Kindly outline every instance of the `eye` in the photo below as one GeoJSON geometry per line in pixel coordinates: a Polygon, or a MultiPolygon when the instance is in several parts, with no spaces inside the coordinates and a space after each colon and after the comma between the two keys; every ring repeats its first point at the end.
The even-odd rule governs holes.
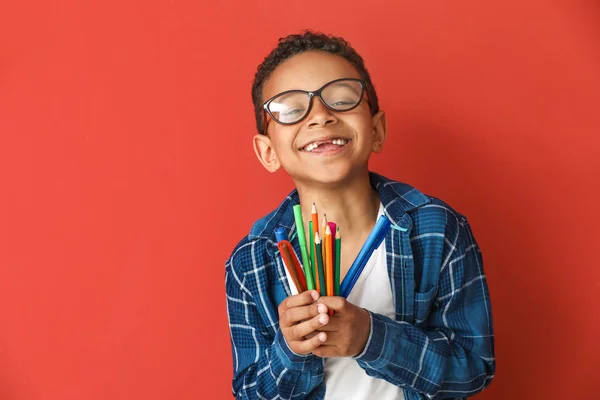
{"type": "Polygon", "coordinates": [[[298,108],[292,108],[281,114],[284,116],[292,116],[300,114],[304,112],[305,110],[306,109],[298,108]]]}
{"type": "Polygon", "coordinates": [[[340,106],[347,106],[355,104],[355,100],[351,100],[347,99],[349,100],[338,100],[331,104],[333,106],[339,107],[340,106]]]}
{"type": "Polygon", "coordinates": [[[332,108],[341,109],[350,108],[357,104],[357,100],[354,98],[337,98],[329,103],[329,104],[332,108]]]}

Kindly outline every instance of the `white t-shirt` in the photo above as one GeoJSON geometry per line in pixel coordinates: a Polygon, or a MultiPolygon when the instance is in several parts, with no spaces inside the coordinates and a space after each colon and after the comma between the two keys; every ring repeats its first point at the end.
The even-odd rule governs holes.
{"type": "MultiPolygon", "coordinates": [[[[326,388],[325,400],[359,400],[363,399],[392,400],[404,400],[403,392],[401,388],[393,385],[384,380],[368,376],[364,370],[359,366],[357,361],[347,357],[343,358],[326,358],[324,376],[326,388]]],[[[374,252],[347,298],[350,303],[395,320],[395,313],[393,297],[387,269],[386,251],[385,240],[374,252]]],[[[380,204],[378,219],[384,212],[383,205],[380,204]]]]}

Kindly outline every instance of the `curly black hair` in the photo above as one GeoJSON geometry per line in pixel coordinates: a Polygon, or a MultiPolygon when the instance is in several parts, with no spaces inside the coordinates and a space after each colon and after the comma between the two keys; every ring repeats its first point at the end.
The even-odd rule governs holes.
{"type": "Polygon", "coordinates": [[[281,63],[295,55],[308,51],[325,51],[339,56],[347,60],[355,67],[361,78],[366,82],[372,116],[378,112],[379,108],[377,96],[369,74],[364,64],[362,57],[343,38],[307,30],[299,34],[291,34],[284,38],[280,38],[277,47],[272,50],[258,67],[254,79],[252,87],[252,99],[254,106],[256,122],[256,127],[259,133],[264,134],[263,119],[263,105],[262,92],[264,85],[274,71],[281,63]]]}

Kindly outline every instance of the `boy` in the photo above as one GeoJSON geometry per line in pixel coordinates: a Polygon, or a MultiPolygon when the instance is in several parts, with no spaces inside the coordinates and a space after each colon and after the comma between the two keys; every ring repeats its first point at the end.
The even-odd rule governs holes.
{"type": "MultiPolygon", "coordinates": [[[[309,32],[284,38],[258,68],[252,90],[258,133],[253,140],[255,152],[262,165],[271,173],[283,169],[293,178],[296,188],[277,209],[254,224],[249,235],[238,244],[226,264],[227,304],[234,366],[233,393],[238,399],[433,399],[464,398],[482,390],[492,381],[495,365],[490,301],[479,250],[466,219],[440,200],[425,195],[408,185],[390,180],[367,170],[371,152],[381,152],[387,133],[385,114],[379,108],[373,84],[360,56],[343,39],[309,32]],[[291,239],[296,231],[292,207],[300,203],[304,222],[310,219],[313,202],[343,229],[341,276],[342,280],[380,215],[387,215],[393,227],[374,253],[348,297],[320,296],[314,289],[292,296],[273,231],[283,226],[291,239]]],[[[301,252],[294,238],[295,253],[301,252]]]]}

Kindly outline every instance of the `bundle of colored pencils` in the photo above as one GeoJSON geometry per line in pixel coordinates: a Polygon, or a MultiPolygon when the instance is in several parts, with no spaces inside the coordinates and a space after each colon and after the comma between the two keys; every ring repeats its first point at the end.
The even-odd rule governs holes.
{"type": "Polygon", "coordinates": [[[333,222],[328,222],[325,213],[322,231],[319,233],[319,220],[316,206],[313,202],[312,209],[312,220],[308,223],[309,233],[309,242],[307,246],[304,225],[302,218],[300,205],[294,206],[294,213],[297,230],[297,236],[301,252],[302,262],[302,268],[289,241],[284,237],[283,228],[277,228],[276,233],[279,250],[285,266],[294,284],[299,292],[316,289],[323,296],[340,296],[341,237],[339,227],[333,222]]]}
{"type": "MultiPolygon", "coordinates": [[[[340,286],[341,238],[339,229],[334,222],[328,222],[325,214],[323,228],[320,234],[316,206],[313,202],[312,213],[312,219],[309,223],[309,233],[310,253],[307,247],[305,232],[301,212],[300,205],[294,205],[294,214],[302,260],[302,267],[290,243],[286,238],[284,228],[278,228],[275,232],[282,258],[287,271],[298,292],[316,289],[323,296],[341,296],[347,298],[373,253],[383,242],[391,227],[391,221],[384,215],[380,215],[360,251],[350,267],[343,281],[340,286]]],[[[394,229],[405,232],[406,228],[396,226],[394,229]]]]}
{"type": "Polygon", "coordinates": [[[325,213],[323,217],[323,227],[321,233],[319,233],[319,225],[317,209],[313,202],[312,211],[312,221],[309,222],[310,236],[310,240],[312,244],[310,261],[314,271],[315,281],[315,288],[321,295],[334,296],[339,296],[340,280],[341,240],[339,228],[334,222],[328,222],[325,213]]]}

